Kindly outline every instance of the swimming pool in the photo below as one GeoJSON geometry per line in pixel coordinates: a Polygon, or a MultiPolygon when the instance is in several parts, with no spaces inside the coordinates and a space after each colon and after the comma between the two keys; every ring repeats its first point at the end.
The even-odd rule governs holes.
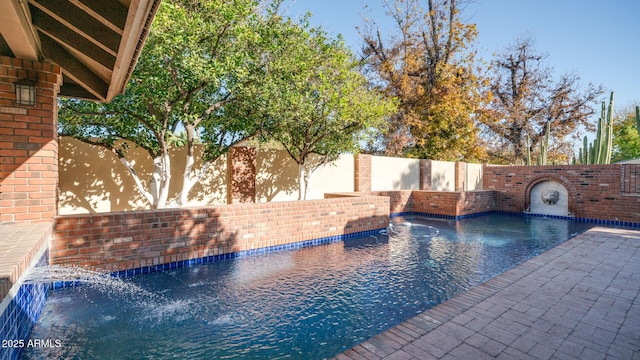
{"type": "Polygon", "coordinates": [[[542,252],[591,226],[566,220],[491,214],[457,221],[412,217],[396,217],[387,232],[320,246],[216,262],[208,265],[156,273],[128,279],[120,291],[87,286],[57,290],[51,293],[42,315],[32,332],[32,339],[50,340],[49,344],[61,345],[26,349],[23,358],[131,358],[264,358],[319,359],[331,357],[401,322],[542,252]]]}

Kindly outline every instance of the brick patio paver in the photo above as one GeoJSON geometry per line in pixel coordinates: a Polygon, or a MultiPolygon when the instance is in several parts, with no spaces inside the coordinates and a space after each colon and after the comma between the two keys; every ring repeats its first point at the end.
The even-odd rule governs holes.
{"type": "Polygon", "coordinates": [[[340,355],[336,359],[350,360],[361,359],[363,354],[357,349],[370,349],[370,358],[395,359],[468,359],[477,360],[489,358],[506,359],[621,359],[640,360],[640,231],[596,227],[530,260],[391,329],[386,337],[379,335],[340,355]]]}

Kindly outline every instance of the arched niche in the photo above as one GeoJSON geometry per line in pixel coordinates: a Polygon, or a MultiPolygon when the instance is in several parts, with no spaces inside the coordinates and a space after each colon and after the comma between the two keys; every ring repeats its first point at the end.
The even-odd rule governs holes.
{"type": "Polygon", "coordinates": [[[530,207],[529,211],[532,213],[539,214],[563,216],[569,216],[568,191],[562,184],[552,180],[548,180],[537,183],[530,191],[530,207]]]}

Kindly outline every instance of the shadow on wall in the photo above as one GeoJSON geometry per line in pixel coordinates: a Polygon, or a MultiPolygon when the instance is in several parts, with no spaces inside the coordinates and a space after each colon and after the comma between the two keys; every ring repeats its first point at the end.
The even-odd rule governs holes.
{"type": "Polygon", "coordinates": [[[285,151],[270,149],[265,149],[257,152],[257,168],[261,170],[256,174],[256,201],[261,202],[270,202],[276,200],[279,194],[286,196],[291,196],[298,193],[298,178],[297,165],[285,151]],[[294,164],[291,166],[284,166],[290,163],[294,164]]]}
{"type": "Polygon", "coordinates": [[[431,189],[435,191],[453,191],[453,187],[451,183],[449,178],[448,180],[446,174],[440,172],[436,172],[438,173],[433,174],[431,178],[432,183],[431,184],[431,189]]]}
{"type": "Polygon", "coordinates": [[[464,190],[466,191],[483,190],[482,182],[483,172],[482,164],[466,163],[465,166],[465,186],[464,190]]]}
{"type": "MultiPolygon", "coordinates": [[[[187,206],[200,206],[225,204],[227,184],[225,175],[226,173],[226,154],[215,160],[207,170],[199,182],[195,184],[189,192],[187,199],[188,203],[187,206]]],[[[176,196],[182,190],[184,168],[187,150],[185,146],[171,151],[172,177],[169,192],[169,200],[176,196]]],[[[203,146],[196,146],[194,152],[195,162],[194,169],[199,170],[202,163],[203,146]]],[[[151,162],[151,158],[147,161],[151,162]]]]}
{"type": "Polygon", "coordinates": [[[393,188],[390,190],[419,190],[419,183],[420,175],[419,162],[416,167],[414,164],[402,171],[398,180],[393,181],[393,188]]]}
{"type": "MultiPolygon", "coordinates": [[[[257,154],[256,195],[256,202],[294,201],[298,199],[299,185],[299,166],[288,154],[285,150],[275,149],[263,149],[257,148],[257,154]]],[[[354,192],[354,157],[350,154],[344,154],[334,161],[328,164],[323,164],[322,157],[313,154],[306,159],[307,167],[314,170],[310,174],[306,197],[307,200],[324,198],[324,194],[328,192],[354,192]]]]}
{"type": "MultiPolygon", "coordinates": [[[[137,210],[149,208],[148,202],[138,190],[132,177],[115,154],[100,147],[89,145],[77,140],[61,136],[59,144],[59,214],[89,213],[137,210]]],[[[200,182],[193,187],[188,196],[190,206],[224,203],[225,185],[225,177],[219,176],[220,170],[225,170],[224,159],[218,159],[200,182]]],[[[142,149],[131,146],[128,156],[145,187],[151,177],[153,167],[152,160],[142,149]]],[[[182,174],[184,167],[184,153],[186,149],[182,148],[171,153],[172,169],[172,180],[169,201],[176,196],[182,185],[182,174]]]]}
{"type": "Polygon", "coordinates": [[[234,220],[221,214],[219,209],[211,208],[200,208],[196,209],[170,209],[164,210],[114,213],[107,217],[98,215],[62,216],[57,218],[54,227],[54,234],[50,251],[52,264],[84,267],[103,272],[111,272],[155,266],[228,253],[238,250],[238,232],[230,222],[234,220]]]}
{"type": "MultiPolygon", "coordinates": [[[[118,158],[105,149],[85,144],[77,140],[61,136],[59,146],[59,188],[59,205],[61,214],[94,212],[99,211],[139,210],[146,206],[144,198],[135,189],[135,183],[130,176],[125,176],[124,169],[118,158]],[[99,159],[100,166],[96,166],[96,158],[99,159]]],[[[136,166],[139,175],[145,180],[152,169],[143,163],[136,166]]],[[[142,155],[136,149],[131,149],[137,159],[142,155]]]]}

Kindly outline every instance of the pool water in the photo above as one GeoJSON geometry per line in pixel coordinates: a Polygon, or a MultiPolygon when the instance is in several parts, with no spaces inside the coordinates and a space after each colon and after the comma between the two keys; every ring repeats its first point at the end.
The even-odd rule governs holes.
{"type": "Polygon", "coordinates": [[[395,217],[389,229],[379,234],[308,248],[216,262],[211,264],[145,275],[124,280],[136,291],[116,291],[88,286],[56,290],[51,293],[42,315],[32,332],[32,339],[59,340],[60,347],[26,348],[23,358],[132,359],[228,359],[320,359],[332,357],[377,334],[446,300],[456,294],[477,285],[587,229],[591,225],[564,220],[491,214],[457,221],[410,217],[395,217]]]}

